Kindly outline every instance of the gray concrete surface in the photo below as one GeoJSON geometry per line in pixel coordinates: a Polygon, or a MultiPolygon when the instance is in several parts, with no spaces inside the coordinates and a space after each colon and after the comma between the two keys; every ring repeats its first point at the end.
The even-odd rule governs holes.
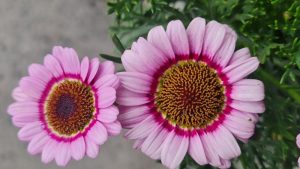
{"type": "MultiPolygon", "coordinates": [[[[100,51],[106,53],[112,53],[114,49],[107,32],[109,26],[112,22],[112,18],[106,15],[106,5],[105,1],[97,0],[0,0],[0,112],[0,169],[52,169],[59,168],[53,163],[46,165],[42,164],[39,155],[35,156],[29,155],[26,151],[27,143],[21,142],[17,139],[17,133],[18,129],[11,124],[9,117],[6,113],[7,105],[12,102],[11,93],[12,89],[16,86],[20,77],[27,75],[27,69],[28,65],[34,62],[41,63],[45,54],[50,52],[53,45],[61,45],[75,48],[80,55],[96,56],[100,51]]],[[[141,153],[132,149],[132,143],[119,136],[111,139],[101,147],[101,151],[98,157],[95,159],[86,158],[80,161],[73,161],[65,168],[70,169],[162,169],[163,167],[141,153]]]]}

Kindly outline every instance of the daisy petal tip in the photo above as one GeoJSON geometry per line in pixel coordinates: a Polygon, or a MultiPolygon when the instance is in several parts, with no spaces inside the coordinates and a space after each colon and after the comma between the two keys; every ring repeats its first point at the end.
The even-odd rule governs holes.
{"type": "Polygon", "coordinates": [[[54,46],[52,49],[52,53],[54,53],[60,50],[61,50],[65,49],[61,46],[54,46]]]}
{"type": "Polygon", "coordinates": [[[13,108],[13,104],[9,105],[6,111],[8,115],[9,114],[11,116],[15,115],[14,114],[13,108]]]}
{"type": "Polygon", "coordinates": [[[112,105],[116,100],[116,89],[112,87],[108,87],[104,88],[98,91],[99,95],[99,97],[98,104],[99,108],[106,108],[112,105]]]}
{"type": "Polygon", "coordinates": [[[300,148],[300,134],[298,134],[296,138],[296,143],[298,148],[300,148]]]}
{"type": "Polygon", "coordinates": [[[59,58],[60,60],[63,55],[64,57],[65,48],[61,46],[54,46],[52,49],[52,54],[55,58],[59,60],[59,58]]]}
{"type": "Polygon", "coordinates": [[[190,22],[206,22],[206,20],[204,18],[200,17],[196,17],[190,22]]]}
{"type": "Polygon", "coordinates": [[[118,121],[116,121],[112,123],[105,123],[104,125],[106,128],[108,132],[109,136],[116,136],[120,134],[122,129],[121,123],[118,121]]]}

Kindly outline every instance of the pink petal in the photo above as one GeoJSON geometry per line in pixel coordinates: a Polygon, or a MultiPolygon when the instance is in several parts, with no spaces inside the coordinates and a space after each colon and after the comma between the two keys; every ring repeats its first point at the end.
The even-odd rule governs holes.
{"type": "Polygon", "coordinates": [[[34,155],[39,153],[42,152],[43,149],[45,145],[48,141],[50,139],[46,132],[42,132],[34,136],[32,140],[30,142],[27,149],[30,154],[34,155]]]}
{"type": "Polygon", "coordinates": [[[42,123],[37,121],[37,122],[30,123],[21,128],[18,133],[18,138],[23,141],[30,141],[33,137],[42,132],[41,124],[42,123]]]}
{"type": "Polygon", "coordinates": [[[22,127],[29,123],[39,121],[39,114],[38,103],[30,101],[29,102],[25,101],[27,102],[16,102],[10,105],[7,110],[9,114],[13,116],[12,119],[14,125],[18,127],[22,127]]]}
{"type": "Polygon", "coordinates": [[[237,157],[241,154],[241,151],[239,146],[232,134],[223,126],[221,125],[219,125],[217,129],[213,132],[212,133],[216,142],[216,149],[221,158],[228,160],[237,157]]]}
{"type": "Polygon", "coordinates": [[[133,145],[133,149],[138,150],[142,147],[141,146],[143,143],[145,139],[139,139],[135,141],[133,145]]]}
{"type": "Polygon", "coordinates": [[[151,101],[147,95],[146,94],[136,93],[126,89],[122,86],[118,88],[117,93],[117,98],[116,102],[121,105],[128,106],[136,106],[145,104],[150,102],[151,101]]]}
{"type": "Polygon", "coordinates": [[[246,85],[253,86],[262,86],[263,88],[264,84],[263,85],[262,81],[255,79],[243,79],[239,81],[238,81],[232,84],[235,86],[248,86],[246,85]]]}
{"type": "Polygon", "coordinates": [[[240,49],[235,52],[234,53],[229,62],[229,65],[244,61],[245,60],[251,57],[250,52],[248,48],[243,48],[241,49],[240,49]]]}
{"type": "Polygon", "coordinates": [[[118,115],[118,119],[121,123],[124,128],[132,128],[141,122],[149,116],[149,112],[150,110],[149,106],[136,106],[125,109],[123,108],[120,108],[120,112],[121,112],[119,116],[118,115]]]}
{"type": "Polygon", "coordinates": [[[263,87],[263,83],[259,80],[255,79],[243,79],[238,81],[232,84],[235,85],[241,86],[246,85],[252,85],[257,86],[255,85],[260,86],[262,85],[263,87]]]}
{"type": "Polygon", "coordinates": [[[98,107],[101,108],[105,108],[110,106],[115,102],[116,98],[116,90],[114,88],[110,87],[104,87],[106,88],[101,88],[97,93],[99,97],[98,102],[98,107]]]}
{"type": "Polygon", "coordinates": [[[249,139],[254,133],[255,125],[256,122],[252,119],[249,113],[243,112],[238,111],[233,109],[229,115],[226,115],[226,120],[224,120],[223,125],[239,139],[243,141],[245,141],[249,139]]]}
{"type": "Polygon", "coordinates": [[[256,57],[252,57],[248,59],[228,66],[223,69],[223,74],[224,72],[229,79],[228,82],[231,84],[238,81],[247,76],[253,72],[258,68],[259,64],[259,62],[257,58],[256,57]]]}
{"type": "Polygon", "coordinates": [[[114,121],[116,122],[109,123],[105,123],[103,124],[106,128],[109,136],[115,136],[120,134],[122,127],[119,121],[114,121]]]}
{"type": "Polygon", "coordinates": [[[24,93],[20,87],[16,87],[13,91],[12,93],[12,97],[17,101],[23,102],[24,101],[32,101],[37,100],[33,98],[28,96],[25,94],[24,93]]]}
{"type": "Polygon", "coordinates": [[[41,159],[42,157],[42,162],[46,164],[53,160],[57,151],[58,151],[58,142],[54,141],[56,140],[49,139],[47,143],[45,145],[43,149],[41,159]]]}
{"type": "Polygon", "coordinates": [[[149,114],[145,114],[131,119],[123,120],[121,121],[122,125],[123,128],[130,129],[135,127],[142,121],[146,118],[150,116],[149,114]]]}
{"type": "Polygon", "coordinates": [[[98,154],[99,150],[99,146],[92,140],[91,139],[86,137],[85,139],[86,147],[86,153],[89,157],[94,158],[96,158],[98,154]]]}
{"type": "Polygon", "coordinates": [[[52,53],[55,58],[56,58],[59,62],[61,58],[64,54],[64,48],[61,46],[54,46],[52,50],[52,53]]]}
{"type": "Polygon", "coordinates": [[[18,127],[22,127],[30,123],[39,121],[39,114],[35,113],[27,113],[25,114],[18,114],[12,117],[12,121],[14,125],[18,127]]]}
{"type": "Polygon", "coordinates": [[[93,127],[89,130],[86,137],[91,140],[95,143],[99,145],[101,145],[107,140],[108,136],[107,130],[106,129],[100,122],[96,122],[93,127]]]}
{"type": "Polygon", "coordinates": [[[61,66],[62,69],[64,73],[67,73],[69,71],[68,68],[67,64],[66,63],[65,52],[63,47],[59,46],[54,46],[56,47],[53,47],[52,51],[52,55],[54,56],[61,66]]]}
{"type": "Polygon", "coordinates": [[[148,75],[152,75],[154,72],[154,67],[149,67],[147,63],[143,61],[143,59],[135,52],[131,50],[126,50],[121,57],[122,63],[124,67],[127,72],[138,72],[148,74],[148,75]]]}
{"type": "Polygon", "coordinates": [[[23,77],[20,81],[19,83],[20,87],[25,94],[36,99],[40,99],[40,95],[41,96],[43,91],[45,88],[45,86],[42,81],[37,79],[33,77],[23,77]]]}
{"type": "Polygon", "coordinates": [[[94,86],[96,89],[106,87],[110,87],[117,88],[119,85],[119,80],[118,76],[117,76],[114,74],[109,74],[105,75],[98,79],[94,84],[94,86]]]}
{"type": "Polygon", "coordinates": [[[187,29],[187,33],[189,42],[190,54],[192,54],[196,55],[196,58],[193,59],[198,59],[199,55],[201,54],[203,42],[204,40],[206,20],[200,17],[195,17],[190,23],[187,29]]]}
{"type": "Polygon", "coordinates": [[[225,26],[226,32],[224,39],[220,47],[214,57],[214,62],[221,66],[223,68],[227,65],[232,56],[233,55],[236,43],[237,37],[236,33],[229,27],[227,26],[225,26]]]}
{"type": "Polygon", "coordinates": [[[207,57],[211,60],[212,60],[214,56],[222,44],[225,36],[226,32],[225,26],[215,21],[210,21],[206,26],[205,30],[205,34],[204,39],[202,55],[206,56],[207,57]]]}
{"type": "Polygon", "coordinates": [[[200,136],[196,133],[195,135],[191,136],[190,137],[190,142],[188,151],[191,156],[198,164],[203,165],[207,164],[208,162],[203,146],[200,136]]]}
{"type": "Polygon", "coordinates": [[[47,69],[51,72],[53,76],[58,77],[62,76],[64,73],[62,68],[59,62],[55,57],[51,55],[47,55],[44,59],[44,64],[47,69]]]}
{"type": "Polygon", "coordinates": [[[164,55],[165,56],[170,59],[173,60],[175,59],[175,55],[172,48],[171,44],[165,31],[163,27],[161,26],[156,26],[150,30],[148,34],[147,39],[152,45],[161,51],[164,55]]]}
{"type": "Polygon", "coordinates": [[[218,167],[221,169],[227,169],[231,167],[231,162],[228,160],[221,159],[221,164],[222,162],[221,166],[218,167]]]}
{"type": "Polygon", "coordinates": [[[86,148],[84,138],[82,137],[77,138],[76,140],[72,141],[70,147],[71,155],[75,160],[79,160],[83,158],[84,157],[86,148]]]}
{"type": "Polygon", "coordinates": [[[84,81],[86,81],[87,75],[88,77],[89,65],[89,60],[87,56],[85,56],[81,62],[81,71],[80,76],[81,74],[81,79],[84,81]]]}
{"type": "Polygon", "coordinates": [[[92,79],[93,81],[99,69],[100,63],[99,59],[98,58],[94,58],[90,61],[89,70],[87,82],[90,83],[92,82],[92,79]]]}
{"type": "Polygon", "coordinates": [[[142,152],[154,159],[159,159],[162,149],[162,144],[168,135],[168,131],[161,126],[157,126],[149,135],[145,140],[141,146],[141,148],[142,152]]]}
{"type": "Polygon", "coordinates": [[[125,107],[120,107],[120,115],[118,117],[119,120],[121,121],[134,118],[137,117],[138,117],[144,114],[149,114],[150,110],[150,107],[146,105],[142,106],[135,106],[129,107],[123,108],[125,107]]]}
{"type": "Polygon", "coordinates": [[[113,105],[112,106],[102,109],[100,109],[100,112],[97,118],[100,121],[105,123],[109,123],[114,122],[117,118],[118,113],[119,115],[119,111],[117,107],[113,105]]]}
{"type": "Polygon", "coordinates": [[[133,96],[125,97],[119,96],[118,95],[117,100],[116,102],[121,105],[128,106],[136,106],[143,105],[150,102],[149,98],[145,96],[133,96]]]}
{"type": "Polygon", "coordinates": [[[298,134],[296,138],[296,143],[299,149],[300,147],[300,134],[298,134]]]}
{"type": "Polygon", "coordinates": [[[37,102],[31,101],[25,101],[21,102],[15,102],[10,105],[9,106],[7,110],[8,114],[11,114],[9,115],[13,116],[20,114],[24,114],[37,113],[39,112],[39,104],[37,102]]]}
{"type": "MultiPolygon", "coordinates": [[[[167,157],[169,152],[168,152],[170,145],[172,141],[176,136],[176,134],[174,130],[171,131],[170,130],[167,136],[162,144],[161,156],[161,160],[163,164],[167,161],[167,157]]],[[[168,165],[167,167],[169,167],[168,165]]]]}
{"type": "Polygon", "coordinates": [[[180,20],[175,20],[168,23],[166,32],[169,39],[171,43],[173,50],[177,56],[178,57],[187,59],[189,56],[189,43],[187,33],[183,24],[180,20]]]}
{"type": "Polygon", "coordinates": [[[59,46],[55,46],[57,47],[54,47],[52,52],[54,57],[59,61],[61,66],[62,66],[64,72],[70,74],[79,74],[80,72],[80,64],[78,56],[74,49],[70,48],[63,48],[59,46]]]}
{"type": "MultiPolygon", "coordinates": [[[[147,150],[148,150],[149,146],[160,132],[163,129],[161,125],[162,124],[155,126],[152,131],[144,140],[140,147],[142,151],[143,152],[148,155],[149,154],[147,150]]],[[[154,150],[149,150],[152,151],[156,151],[154,150]]],[[[166,135],[167,137],[167,134],[166,135]]]]}
{"type": "Polygon", "coordinates": [[[45,86],[53,77],[52,73],[45,67],[43,65],[37,64],[31,64],[29,67],[29,75],[34,77],[44,82],[45,86]]]}
{"type": "Polygon", "coordinates": [[[105,75],[110,75],[115,73],[115,66],[113,62],[111,61],[104,61],[104,62],[100,64],[98,77],[101,77],[105,75]]]}
{"type": "Polygon", "coordinates": [[[257,123],[259,120],[259,115],[258,114],[250,113],[246,113],[247,117],[248,115],[248,120],[253,121],[255,123],[257,123]]]}
{"type": "Polygon", "coordinates": [[[233,99],[243,101],[260,101],[264,99],[264,86],[262,82],[258,80],[250,79],[243,79],[233,84],[232,89],[232,91],[230,97],[233,99]]]}
{"type": "Polygon", "coordinates": [[[206,156],[208,163],[212,165],[217,167],[221,165],[221,162],[216,150],[215,149],[216,142],[211,133],[204,133],[200,136],[203,146],[206,156]]]}
{"type": "Polygon", "coordinates": [[[125,88],[134,92],[148,94],[151,89],[151,87],[152,77],[142,73],[134,72],[121,72],[117,74],[119,77],[124,88],[125,88]]]}
{"type": "Polygon", "coordinates": [[[76,52],[73,48],[66,48],[66,52],[68,56],[69,64],[71,71],[71,73],[76,74],[78,75],[78,73],[79,75],[81,70],[79,58],[76,52]]]}
{"type": "Polygon", "coordinates": [[[153,128],[157,125],[153,117],[154,116],[149,116],[133,128],[128,131],[125,135],[126,138],[131,139],[141,139],[147,137],[151,132],[153,128]]]}
{"type": "Polygon", "coordinates": [[[234,99],[230,105],[232,108],[242,111],[252,113],[263,113],[265,110],[265,106],[263,102],[262,101],[254,102],[247,102],[235,100],[234,99]]]}
{"type": "Polygon", "coordinates": [[[145,38],[140,37],[137,42],[135,48],[138,55],[146,67],[150,70],[154,71],[162,65],[168,61],[168,58],[164,56],[164,54],[160,50],[155,47],[150,43],[144,39],[145,38]]]}
{"type": "Polygon", "coordinates": [[[138,54],[137,46],[137,42],[133,42],[131,48],[131,50],[137,54],[138,54]]]}
{"type": "Polygon", "coordinates": [[[71,157],[70,143],[66,142],[60,142],[57,147],[58,151],[56,151],[55,159],[58,166],[66,166],[69,161],[70,161],[71,157]]]}
{"type": "Polygon", "coordinates": [[[173,139],[170,141],[169,145],[165,145],[165,146],[162,150],[162,157],[164,156],[166,157],[162,158],[162,163],[166,166],[172,169],[174,169],[178,167],[184,158],[187,152],[189,144],[189,138],[185,136],[183,136],[175,135],[173,139]]]}

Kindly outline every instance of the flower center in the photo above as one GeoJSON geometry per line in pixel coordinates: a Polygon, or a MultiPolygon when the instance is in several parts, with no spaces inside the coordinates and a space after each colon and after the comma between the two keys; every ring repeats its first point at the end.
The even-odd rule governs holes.
{"type": "Polygon", "coordinates": [[[72,80],[66,79],[55,85],[52,89],[46,101],[45,108],[45,117],[49,128],[56,133],[60,135],[67,136],[71,136],[80,132],[84,130],[88,125],[93,118],[95,111],[94,100],[94,95],[91,88],[78,80],[72,80]]]}
{"type": "Polygon", "coordinates": [[[157,89],[155,95],[155,104],[158,112],[162,113],[163,117],[173,124],[183,128],[193,129],[194,128],[205,128],[215,120],[222,111],[225,103],[225,96],[224,91],[225,89],[215,69],[211,68],[205,63],[201,61],[187,60],[189,61],[180,61],[175,64],[166,70],[159,79],[157,89]]]}
{"type": "Polygon", "coordinates": [[[56,111],[58,116],[62,118],[66,118],[71,116],[72,114],[76,109],[76,105],[73,98],[69,95],[65,94],[60,96],[58,101],[57,102],[56,111]]]}

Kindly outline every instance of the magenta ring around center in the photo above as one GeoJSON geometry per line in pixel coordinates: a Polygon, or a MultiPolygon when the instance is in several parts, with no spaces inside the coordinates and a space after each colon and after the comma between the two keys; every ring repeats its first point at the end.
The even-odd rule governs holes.
{"type": "Polygon", "coordinates": [[[87,83],[82,80],[79,74],[78,75],[74,74],[64,74],[59,77],[53,77],[47,84],[39,100],[39,117],[40,121],[44,124],[43,128],[48,134],[51,138],[57,141],[69,142],[73,141],[82,136],[85,136],[87,133],[94,125],[97,121],[96,119],[92,119],[92,120],[84,130],[83,132],[79,132],[75,135],[70,137],[60,136],[55,133],[50,129],[48,124],[45,118],[44,106],[46,102],[46,100],[54,84],[59,83],[59,82],[68,78],[78,80],[82,82],[84,84],[91,87],[94,94],[95,101],[94,102],[95,109],[96,113],[95,112],[94,116],[97,117],[99,113],[98,103],[97,105],[98,101],[97,89],[93,86],[87,83]]]}

